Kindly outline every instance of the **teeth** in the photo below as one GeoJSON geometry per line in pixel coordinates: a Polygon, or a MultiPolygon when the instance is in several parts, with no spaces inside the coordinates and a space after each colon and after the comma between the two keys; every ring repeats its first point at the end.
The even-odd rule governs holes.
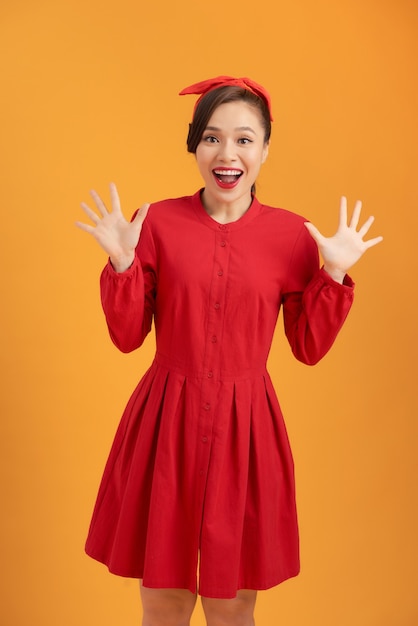
{"type": "Polygon", "coordinates": [[[240,170],[225,170],[217,169],[213,171],[215,172],[214,173],[218,175],[229,176],[238,175],[242,174],[240,170]]]}

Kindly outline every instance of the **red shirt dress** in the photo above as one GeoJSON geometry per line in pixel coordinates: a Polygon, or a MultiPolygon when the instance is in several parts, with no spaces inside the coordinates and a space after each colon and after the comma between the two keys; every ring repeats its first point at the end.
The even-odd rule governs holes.
{"type": "Polygon", "coordinates": [[[140,347],[154,320],[157,347],[155,359],[133,393],[122,416],[103,475],[86,544],[87,554],[103,563],[115,574],[143,579],[144,586],[155,588],[184,588],[196,593],[199,552],[199,594],[207,597],[234,598],[238,589],[267,589],[299,573],[299,546],[292,456],[281,410],[265,367],[279,311],[283,307],[284,328],[293,353],[302,362],[313,365],[329,350],[349,311],[353,298],[353,284],[349,276],[341,286],[319,267],[317,246],[305,228],[303,218],[288,211],[263,205],[255,198],[249,210],[237,221],[220,225],[205,212],[198,192],[192,196],[158,202],[151,205],[141,233],[135,261],[127,271],[117,274],[108,263],[101,276],[102,303],[112,340],[121,351],[128,352],[140,347]]]}

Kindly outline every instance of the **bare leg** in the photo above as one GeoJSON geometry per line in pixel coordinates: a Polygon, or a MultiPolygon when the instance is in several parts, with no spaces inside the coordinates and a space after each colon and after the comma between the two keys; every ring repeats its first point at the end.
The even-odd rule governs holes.
{"type": "Polygon", "coordinates": [[[196,596],[189,591],[184,589],[156,589],[144,587],[140,580],[140,589],[143,612],[143,619],[142,626],[189,626],[190,619],[196,602],[196,596]]]}
{"type": "Polygon", "coordinates": [[[218,599],[202,597],[202,604],[208,626],[254,626],[254,616],[253,616],[257,593],[255,590],[239,590],[235,599],[218,599]]]}

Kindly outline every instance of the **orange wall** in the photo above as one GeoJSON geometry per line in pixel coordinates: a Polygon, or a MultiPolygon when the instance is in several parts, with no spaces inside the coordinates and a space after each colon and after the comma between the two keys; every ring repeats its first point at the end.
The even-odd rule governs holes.
{"type": "MultiPolygon", "coordinates": [[[[258,184],[259,199],[303,213],[328,233],[335,227],[339,195],[364,200],[365,212],[377,215],[373,233],[386,237],[352,272],[357,284],[356,304],[331,354],[314,369],[295,363],[279,329],[269,364],[286,417],[296,459],[302,552],[301,576],[259,596],[258,626],[412,626],[418,623],[417,580],[417,341],[417,144],[418,7],[415,0],[311,0],[214,3],[186,0],[177,2],[4,0],[1,10],[1,218],[2,290],[1,323],[2,366],[0,479],[3,492],[0,535],[2,559],[0,621],[5,626],[106,626],[138,624],[140,608],[136,582],[115,577],[83,555],[83,544],[101,472],[119,418],[129,394],[152,357],[153,341],[132,356],[119,354],[108,339],[98,299],[98,275],[105,257],[88,236],[74,227],[91,186],[105,193],[109,180],[117,181],[127,215],[144,202],[195,191],[201,182],[184,145],[193,99],[175,95],[185,85],[218,74],[248,75],[269,87],[273,99],[275,120],[271,152],[258,184]]],[[[204,624],[199,610],[193,624],[204,624]]]]}

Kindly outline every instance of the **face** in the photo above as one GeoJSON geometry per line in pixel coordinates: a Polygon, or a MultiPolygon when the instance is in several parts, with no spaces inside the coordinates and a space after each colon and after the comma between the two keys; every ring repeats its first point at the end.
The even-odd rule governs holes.
{"type": "Polygon", "coordinates": [[[255,182],[261,166],[267,157],[269,144],[264,142],[264,131],[258,110],[242,101],[221,104],[213,113],[204,132],[196,151],[196,160],[201,174],[205,183],[204,198],[205,206],[214,209],[221,206],[234,205],[246,211],[251,202],[251,187],[255,182]]]}

